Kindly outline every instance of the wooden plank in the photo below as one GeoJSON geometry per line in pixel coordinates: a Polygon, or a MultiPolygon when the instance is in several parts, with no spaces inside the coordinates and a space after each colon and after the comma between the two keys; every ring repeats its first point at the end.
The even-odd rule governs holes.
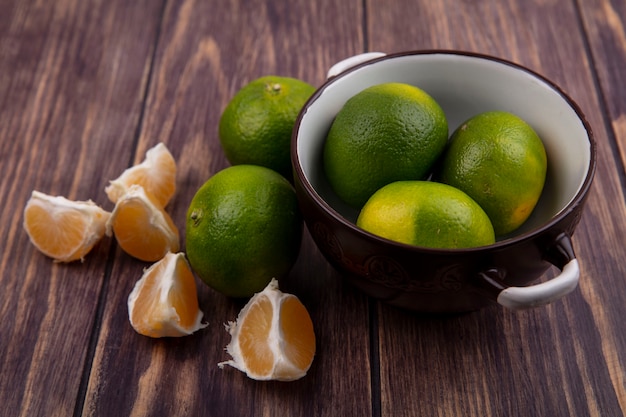
{"type": "MultiPolygon", "coordinates": [[[[136,334],[128,324],[125,300],[144,266],[118,252],[109,284],[101,331],[83,410],[85,415],[177,415],[183,410],[185,415],[371,415],[369,363],[368,300],[344,285],[321,257],[306,233],[300,258],[291,274],[280,287],[299,296],[312,315],[318,341],[317,355],[309,374],[301,380],[290,383],[259,383],[232,369],[218,370],[217,363],[227,358],[224,348],[230,339],[222,324],[235,318],[243,303],[227,299],[198,281],[200,304],[210,327],[189,337],[173,340],[152,340],[136,334]]],[[[271,74],[296,77],[317,85],[323,81],[327,67],[336,61],[363,49],[359,28],[360,2],[325,2],[223,1],[211,2],[189,0],[167,2],[138,148],[137,160],[144,151],[158,141],[165,142],[179,163],[178,194],[168,208],[183,235],[186,210],[196,190],[209,176],[228,165],[218,142],[217,127],[221,112],[236,91],[253,78],[271,74]]]]}
{"type": "Polygon", "coordinates": [[[69,265],[57,264],[35,251],[22,228],[22,210],[33,189],[74,199],[91,199],[104,206],[107,202],[103,189],[108,180],[119,174],[129,162],[143,97],[160,8],[156,2],[95,1],[89,2],[64,0],[52,2],[18,1],[0,1],[0,125],[0,194],[5,205],[0,214],[0,234],[3,240],[0,262],[2,295],[0,301],[0,366],[0,402],[6,415],[53,415],[64,416],[73,415],[76,399],[81,397],[81,383],[84,369],[91,361],[90,343],[93,325],[97,317],[102,286],[105,281],[110,240],[106,239],[83,262],[69,265]],[[118,158],[104,157],[115,154],[118,158]]]}
{"type": "Polygon", "coordinates": [[[594,1],[579,2],[584,25],[589,37],[589,52],[593,58],[598,79],[602,92],[602,97],[606,104],[607,116],[610,121],[614,138],[618,146],[623,165],[626,158],[626,94],[623,89],[617,87],[626,84],[626,75],[623,69],[626,62],[626,3],[617,1],[594,1]]]}
{"type": "MultiPolygon", "coordinates": [[[[506,416],[547,415],[555,416],[588,415],[594,416],[621,415],[624,411],[624,384],[626,347],[621,320],[625,313],[625,294],[619,290],[623,282],[625,250],[621,240],[626,232],[623,220],[625,211],[620,179],[623,167],[616,164],[603,115],[601,98],[595,93],[593,68],[600,68],[611,103],[624,103],[623,93],[612,87],[624,74],[619,63],[607,68],[603,62],[611,62],[614,51],[609,44],[604,57],[590,62],[574,2],[473,2],[435,1],[412,12],[404,8],[393,8],[383,1],[372,0],[367,3],[370,49],[391,52],[403,50],[440,48],[468,50],[496,55],[523,64],[555,81],[578,102],[593,128],[598,145],[598,170],[587,208],[573,241],[582,266],[582,277],[579,290],[553,305],[523,312],[513,312],[497,307],[458,317],[435,319],[421,318],[381,305],[379,311],[382,400],[382,415],[397,416],[421,415],[506,416]]],[[[605,17],[615,24],[615,14],[602,15],[590,4],[587,12],[598,25],[605,17]]],[[[592,45],[599,45],[605,38],[599,28],[592,45]]],[[[623,32],[614,32],[611,36],[622,36],[623,32]]]]}
{"type": "MultiPolygon", "coordinates": [[[[617,168],[624,187],[624,165],[626,161],[626,90],[615,86],[623,86],[626,81],[626,75],[624,71],[626,64],[626,3],[617,1],[592,2],[579,2],[584,25],[589,38],[589,52],[593,59],[595,72],[601,89],[600,96],[603,105],[601,109],[610,124],[607,128],[607,144],[615,144],[622,162],[617,168]]],[[[607,305],[612,314],[606,315],[600,305],[597,311],[602,320],[596,320],[603,335],[602,353],[612,363],[624,362],[624,347],[626,343],[626,336],[623,331],[613,333],[612,328],[623,328],[622,316],[619,309],[615,309],[616,301],[607,305]]],[[[626,414],[626,372],[621,368],[612,365],[608,370],[622,411],[626,414]]],[[[607,294],[623,294],[623,280],[615,279],[606,285],[599,297],[605,301],[607,294]]],[[[602,215],[616,223],[622,222],[621,212],[613,212],[614,207],[610,207],[602,215]]],[[[621,240],[609,242],[623,248],[623,234],[621,240]]],[[[620,276],[624,276],[626,271],[622,268],[620,276]]],[[[617,262],[624,259],[617,257],[617,262]]],[[[622,307],[625,301],[622,297],[622,307]]]]}

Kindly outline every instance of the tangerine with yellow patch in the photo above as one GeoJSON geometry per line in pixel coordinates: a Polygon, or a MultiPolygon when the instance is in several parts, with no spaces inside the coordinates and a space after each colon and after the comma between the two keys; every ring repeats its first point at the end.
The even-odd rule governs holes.
{"type": "Polygon", "coordinates": [[[356,225],[373,234],[398,242],[423,247],[453,249],[485,246],[495,242],[494,230],[488,217],[481,207],[465,193],[449,185],[428,181],[398,181],[385,186],[372,195],[362,209],[357,219],[356,225]]]}
{"type": "Polygon", "coordinates": [[[501,236],[512,232],[522,225],[529,217],[541,196],[547,173],[547,155],[542,141],[532,127],[519,117],[511,113],[502,111],[493,111],[480,114],[471,118],[457,128],[451,137],[442,162],[440,180],[462,190],[470,196],[483,208],[490,218],[497,236],[501,236]]]}

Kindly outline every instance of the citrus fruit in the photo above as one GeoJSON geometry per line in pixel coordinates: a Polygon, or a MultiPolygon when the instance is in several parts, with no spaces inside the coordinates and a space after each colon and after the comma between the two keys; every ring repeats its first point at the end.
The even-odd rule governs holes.
{"type": "Polygon", "coordinates": [[[153,262],[159,260],[169,252],[177,252],[179,248],[179,232],[168,213],[164,210],[154,196],[148,193],[139,185],[131,185],[127,192],[119,198],[111,215],[107,222],[107,235],[114,235],[121,248],[128,254],[140,260],[153,262]]]}
{"type": "Polygon", "coordinates": [[[165,207],[174,194],[176,189],[176,164],[173,157],[167,148],[163,143],[160,143],[147,151],[145,158],[142,162],[127,169],[116,179],[111,181],[105,189],[106,194],[113,203],[116,203],[119,198],[125,194],[132,185],[141,185],[145,191],[153,195],[161,206],[165,207]]]}
{"type": "Polygon", "coordinates": [[[69,262],[82,259],[105,234],[105,225],[111,214],[98,206],[92,201],[73,201],[61,196],[51,196],[34,190],[25,207],[23,215],[23,226],[32,244],[41,252],[59,262],[69,262]]]}
{"type": "Polygon", "coordinates": [[[493,228],[488,217],[479,205],[463,192],[449,185],[428,181],[398,181],[387,185],[375,192],[363,207],[357,219],[357,226],[376,235],[398,242],[424,247],[454,249],[484,246],[494,243],[495,239],[493,228]]]}
{"type": "Polygon", "coordinates": [[[248,297],[263,289],[273,277],[280,278],[288,273],[296,259],[299,251],[303,225],[293,187],[285,178],[269,168],[253,165],[235,165],[222,170],[207,180],[196,193],[188,209],[186,223],[186,253],[192,268],[203,281],[215,290],[232,297],[248,297]]]}
{"type": "Polygon", "coordinates": [[[495,111],[480,114],[471,118],[454,131],[450,139],[450,143],[443,157],[440,180],[464,191],[478,203],[490,217],[497,237],[513,231],[523,224],[530,215],[537,203],[543,189],[547,170],[547,155],[542,141],[532,127],[516,115],[507,112],[495,111]]]}
{"type": "Polygon", "coordinates": [[[145,270],[142,276],[136,283],[128,298],[128,312],[131,325],[139,334],[155,338],[162,337],[175,337],[188,335],[207,326],[209,323],[202,323],[203,312],[199,308],[196,283],[192,272],[182,252],[175,253],[171,252],[145,270]]]}
{"type": "Polygon", "coordinates": [[[384,83],[367,88],[349,99],[340,110],[332,124],[324,144],[323,161],[326,175],[335,193],[345,202],[356,208],[360,208],[375,191],[391,182],[401,180],[417,180],[425,178],[444,149],[448,138],[448,125],[444,112],[434,99],[418,87],[401,83],[384,83]]]}
{"type": "Polygon", "coordinates": [[[219,368],[229,365],[245,373],[250,378],[260,380],[276,380],[289,381],[299,379],[305,376],[312,363],[316,349],[315,333],[310,316],[306,308],[295,295],[281,292],[278,287],[278,282],[273,278],[264,290],[254,295],[239,313],[236,322],[229,322],[227,327],[232,339],[225,349],[233,359],[218,364],[219,368]]]}
{"type": "Polygon", "coordinates": [[[275,76],[265,76],[252,81],[240,89],[227,105],[219,121],[219,138],[227,159],[234,165],[241,164],[251,164],[264,166],[272,169],[290,179],[292,175],[290,155],[291,134],[298,114],[305,103],[315,90],[313,86],[303,81],[294,78],[275,76]]]}

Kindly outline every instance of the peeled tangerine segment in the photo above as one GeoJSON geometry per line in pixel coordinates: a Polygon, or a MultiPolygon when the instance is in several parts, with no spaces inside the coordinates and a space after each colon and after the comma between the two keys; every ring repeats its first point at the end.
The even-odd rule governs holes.
{"type": "Polygon", "coordinates": [[[101,240],[105,233],[105,225],[111,214],[98,206],[92,201],[73,201],[61,196],[51,196],[34,190],[25,207],[23,225],[33,245],[42,253],[60,262],[69,262],[77,260],[83,260],[85,255],[101,240]]]}
{"type": "Polygon", "coordinates": [[[173,157],[167,148],[163,143],[160,143],[147,151],[145,158],[142,162],[127,169],[116,179],[111,181],[109,185],[104,189],[110,200],[115,203],[125,194],[132,185],[140,185],[149,193],[153,195],[158,202],[163,208],[170,201],[176,190],[176,163],[173,157]]]}
{"type": "Polygon", "coordinates": [[[180,247],[178,230],[168,213],[155,201],[154,197],[149,194],[140,185],[133,185],[127,191],[117,202],[106,226],[108,235],[114,234],[119,245],[128,254],[143,261],[154,262],[161,259],[169,252],[177,252],[180,247]]]}
{"type": "Polygon", "coordinates": [[[209,323],[202,323],[203,313],[199,308],[196,283],[190,267],[183,253],[170,253],[144,271],[143,275],[137,282],[128,299],[129,319],[132,327],[140,334],[154,338],[167,337],[177,337],[189,335],[207,326],[209,323]]]}
{"type": "Polygon", "coordinates": [[[229,365],[245,373],[248,377],[258,380],[273,380],[290,381],[299,379],[305,376],[312,363],[316,348],[316,341],[312,321],[306,308],[295,295],[280,292],[276,278],[272,280],[264,290],[254,295],[238,315],[236,322],[229,322],[226,327],[232,338],[226,349],[232,359],[218,364],[219,368],[229,365]]]}

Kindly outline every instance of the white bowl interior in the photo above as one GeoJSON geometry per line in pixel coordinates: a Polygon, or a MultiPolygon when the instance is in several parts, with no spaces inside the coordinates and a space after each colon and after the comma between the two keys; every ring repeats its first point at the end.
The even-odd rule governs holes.
{"type": "Polygon", "coordinates": [[[574,198],[584,183],[590,166],[591,142],[584,124],[577,113],[559,91],[530,72],[516,66],[474,55],[444,53],[436,53],[392,56],[366,65],[331,80],[303,113],[297,136],[298,162],[311,185],[330,206],[349,221],[354,222],[359,213],[341,201],[332,190],[325,177],[322,160],[325,138],[335,116],[349,98],[370,86],[387,82],[403,82],[417,86],[431,95],[442,106],[448,121],[450,134],[463,122],[473,116],[486,111],[499,110],[514,113],[530,124],[542,139],[548,156],[548,170],[546,182],[542,196],[531,217],[515,234],[519,234],[540,226],[562,211],[574,198]]]}

